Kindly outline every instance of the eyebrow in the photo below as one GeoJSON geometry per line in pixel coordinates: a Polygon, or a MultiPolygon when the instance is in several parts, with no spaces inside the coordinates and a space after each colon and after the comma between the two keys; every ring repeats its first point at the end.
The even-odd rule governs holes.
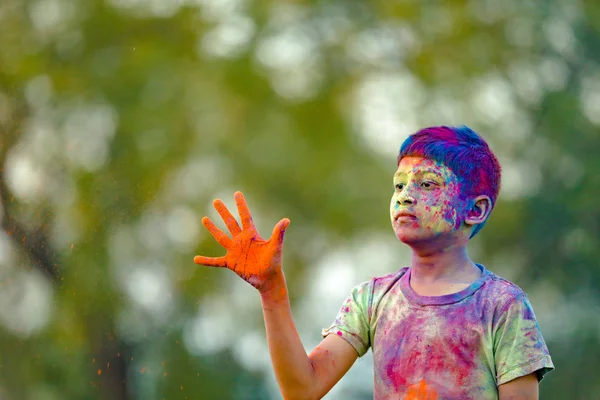
{"type": "MultiPolygon", "coordinates": [[[[436,176],[440,178],[441,179],[443,179],[443,176],[439,173],[435,171],[429,170],[420,170],[416,172],[415,175],[421,176],[431,174],[436,176]]],[[[394,174],[394,178],[398,178],[407,175],[407,173],[405,172],[397,172],[394,174]]]]}

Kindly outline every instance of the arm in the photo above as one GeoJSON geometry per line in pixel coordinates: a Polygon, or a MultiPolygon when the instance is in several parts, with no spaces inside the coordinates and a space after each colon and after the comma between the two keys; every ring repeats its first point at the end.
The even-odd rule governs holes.
{"type": "Polygon", "coordinates": [[[284,279],[282,274],[280,283],[275,291],[261,294],[261,299],[270,354],[276,377],[283,396],[285,400],[300,399],[321,399],[339,380],[349,369],[357,358],[358,354],[352,346],[343,339],[335,335],[329,335],[307,356],[294,324],[292,317],[284,279]]]}
{"type": "Polygon", "coordinates": [[[194,258],[195,263],[207,266],[228,268],[257,289],[260,293],[269,350],[276,377],[285,400],[302,399],[321,399],[347,371],[358,356],[353,347],[340,338],[330,334],[308,357],[302,344],[292,318],[285,279],[281,266],[283,239],[289,220],[283,218],[275,227],[271,237],[267,242],[260,237],[253,223],[250,212],[243,196],[239,191],[234,195],[242,223],[242,228],[220,200],[215,200],[214,205],[230,231],[232,237],[224,233],[208,218],[203,218],[202,222],[212,235],[228,252],[225,256],[215,258],[200,256],[194,258]]]}
{"type": "Polygon", "coordinates": [[[358,353],[348,342],[336,335],[331,334],[324,339],[319,346],[314,349],[309,356],[314,371],[315,377],[314,389],[312,399],[320,399],[328,393],[331,389],[346,373],[354,363],[358,357],[358,353]]]}
{"type": "Polygon", "coordinates": [[[536,372],[528,375],[517,378],[499,386],[499,400],[539,400],[539,386],[536,372]]]}

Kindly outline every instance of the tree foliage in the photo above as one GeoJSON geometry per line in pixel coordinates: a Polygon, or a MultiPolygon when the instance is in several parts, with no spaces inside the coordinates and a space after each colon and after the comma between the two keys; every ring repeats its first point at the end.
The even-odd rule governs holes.
{"type": "MultiPolygon", "coordinates": [[[[231,205],[233,190],[243,190],[264,236],[283,215],[292,221],[286,236],[284,267],[295,309],[325,309],[333,320],[336,307],[324,307],[315,292],[325,259],[341,249],[353,255],[366,243],[391,234],[387,212],[396,151],[405,136],[423,126],[468,124],[488,138],[504,167],[503,190],[490,222],[473,243],[473,254],[490,269],[515,281],[529,293],[557,368],[541,385],[543,399],[588,399],[600,396],[600,380],[583,377],[599,358],[600,208],[595,204],[600,192],[599,126],[600,122],[600,10],[594,2],[548,1],[366,2],[353,1],[279,2],[264,0],[129,1],[3,0],[0,5],[0,241],[0,395],[7,399],[160,399],[167,398],[246,399],[276,398],[266,355],[247,350],[265,341],[256,293],[233,282],[228,272],[196,267],[192,261],[194,254],[220,255],[221,249],[200,227],[200,216],[212,213],[211,200],[219,196],[231,205]]],[[[355,266],[357,279],[408,262],[407,254],[386,248],[355,266]]],[[[317,341],[321,327],[299,317],[299,327],[317,341]]],[[[339,387],[352,388],[357,383],[342,379],[339,387]]]]}

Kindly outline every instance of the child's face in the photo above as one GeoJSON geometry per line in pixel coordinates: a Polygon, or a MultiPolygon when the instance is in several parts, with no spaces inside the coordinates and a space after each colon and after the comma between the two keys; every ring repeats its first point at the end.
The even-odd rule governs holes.
{"type": "Polygon", "coordinates": [[[407,244],[436,240],[441,237],[451,238],[457,236],[462,238],[465,233],[461,231],[465,215],[466,201],[462,199],[460,193],[461,185],[455,174],[447,167],[433,160],[420,157],[403,157],[400,162],[393,179],[395,189],[391,200],[390,213],[393,228],[399,240],[407,244]]]}

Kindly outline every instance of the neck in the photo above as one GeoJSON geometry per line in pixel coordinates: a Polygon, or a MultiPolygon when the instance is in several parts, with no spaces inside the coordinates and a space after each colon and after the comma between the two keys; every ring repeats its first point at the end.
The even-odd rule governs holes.
{"type": "Polygon", "coordinates": [[[469,257],[465,245],[454,246],[440,249],[424,251],[413,248],[413,253],[411,267],[411,280],[423,283],[448,282],[467,281],[473,281],[478,278],[480,274],[480,270],[469,257]]]}

